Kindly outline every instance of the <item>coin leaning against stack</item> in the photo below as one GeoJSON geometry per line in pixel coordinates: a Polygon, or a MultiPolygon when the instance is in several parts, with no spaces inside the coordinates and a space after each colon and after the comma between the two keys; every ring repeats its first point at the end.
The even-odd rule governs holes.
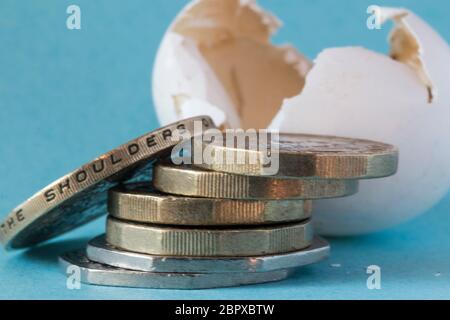
{"type": "MultiPolygon", "coordinates": [[[[52,184],[13,211],[1,226],[0,239],[9,248],[25,247],[52,237],[84,223],[108,211],[106,234],[90,241],[87,248],[62,255],[59,262],[65,272],[70,265],[79,267],[82,281],[90,284],[133,287],[190,289],[222,287],[269,282],[285,279],[301,266],[318,262],[329,255],[329,244],[313,233],[311,220],[312,200],[349,196],[358,191],[358,179],[385,177],[394,174],[397,168],[398,152],[393,146],[372,141],[322,136],[300,135],[281,135],[277,145],[279,168],[275,175],[267,176],[267,167],[262,162],[224,164],[219,161],[197,163],[193,165],[174,165],[167,156],[176,143],[169,139],[175,129],[192,130],[197,120],[204,131],[215,126],[208,117],[198,117],[181,121],[150,133],[116,149],[52,184]],[[105,173],[97,174],[99,166],[99,160],[104,161],[105,173]],[[85,175],[89,178],[79,182],[85,175]]],[[[258,152],[246,146],[234,146],[194,139],[194,147],[209,147],[215,155],[228,153],[247,156],[258,152]]]]}

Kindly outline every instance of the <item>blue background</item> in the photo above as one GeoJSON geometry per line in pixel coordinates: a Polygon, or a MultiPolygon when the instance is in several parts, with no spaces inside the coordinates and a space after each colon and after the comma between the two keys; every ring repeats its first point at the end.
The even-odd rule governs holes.
{"type": "MultiPolygon", "coordinates": [[[[163,33],[175,15],[187,1],[175,0],[131,0],[127,1],[105,0],[58,0],[36,1],[0,0],[0,137],[0,217],[48,183],[104,152],[158,126],[150,95],[150,76],[154,57],[163,33]],[[66,29],[66,7],[71,4],[80,5],[82,13],[82,30],[66,29]]],[[[105,229],[103,219],[77,230],[49,243],[25,252],[8,253],[0,252],[0,298],[79,299],[127,298],[164,299],[192,298],[225,299],[304,299],[353,298],[357,299],[402,298],[450,298],[450,195],[424,216],[406,224],[378,234],[358,238],[332,239],[332,256],[328,261],[304,268],[292,279],[278,283],[217,290],[191,291],[151,290],[101,287],[83,285],[81,290],[66,290],[64,275],[58,272],[56,256],[67,249],[80,247],[90,238],[105,229]],[[382,290],[366,289],[366,266],[377,264],[382,268],[382,290]]],[[[366,9],[373,1],[357,0],[336,1],[260,0],[261,4],[271,10],[286,23],[273,40],[278,43],[291,42],[312,59],[324,48],[333,46],[360,45],[382,52],[389,50],[385,39],[390,28],[386,27],[379,31],[369,31],[366,27],[366,9]]],[[[408,7],[423,17],[449,41],[450,35],[450,2],[417,0],[397,1],[376,1],[376,4],[408,7]]]]}

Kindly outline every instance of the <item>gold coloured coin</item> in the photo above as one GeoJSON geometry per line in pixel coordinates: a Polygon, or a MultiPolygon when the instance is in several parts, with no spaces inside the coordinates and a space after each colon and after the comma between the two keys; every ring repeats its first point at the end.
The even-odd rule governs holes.
{"type": "Polygon", "coordinates": [[[160,162],[154,167],[153,176],[153,184],[155,188],[162,192],[187,196],[200,197],[242,199],[313,199],[334,198],[348,196],[354,194],[358,191],[358,180],[314,179],[294,179],[260,176],[254,176],[236,175],[227,173],[204,170],[187,165],[175,165],[164,162],[160,162]]]}
{"type": "Polygon", "coordinates": [[[8,249],[24,248],[41,242],[75,228],[92,220],[106,213],[106,204],[107,190],[123,181],[148,179],[148,172],[152,164],[151,161],[170,152],[179,141],[172,139],[172,134],[176,131],[188,131],[194,135],[194,124],[199,122],[204,130],[214,127],[212,120],[204,115],[180,121],[156,130],[129,142],[95,159],[91,162],[57,180],[38,192],[11,212],[0,225],[0,241],[8,249]]]}
{"type": "Polygon", "coordinates": [[[156,255],[179,256],[242,256],[263,255],[295,251],[303,249],[311,245],[313,238],[313,229],[311,221],[266,227],[261,226],[235,229],[221,228],[202,229],[198,228],[178,228],[128,222],[109,217],[107,222],[106,241],[113,246],[128,251],[156,255]]]}
{"type": "Polygon", "coordinates": [[[264,150],[260,149],[258,136],[254,137],[256,143],[251,143],[244,132],[237,132],[232,135],[233,139],[227,142],[227,135],[223,133],[223,139],[216,139],[212,142],[206,142],[199,139],[194,139],[194,146],[203,150],[208,147],[212,161],[202,161],[194,164],[202,168],[217,171],[239,174],[259,176],[264,175],[274,175],[278,177],[304,177],[334,179],[362,179],[386,177],[395,174],[398,164],[398,149],[391,145],[374,141],[341,137],[299,134],[279,134],[279,136],[269,137],[270,143],[262,145],[264,150]],[[275,161],[278,156],[278,162],[267,162],[268,160],[275,161]],[[278,168],[272,168],[274,164],[278,168]]]}
{"type": "Polygon", "coordinates": [[[304,220],[310,218],[312,209],[312,201],[308,200],[242,200],[211,198],[201,198],[177,196],[162,193],[155,190],[150,184],[144,183],[117,186],[109,191],[108,204],[108,211],[113,216],[120,219],[138,222],[175,225],[205,226],[210,225],[220,226],[231,225],[270,224],[304,220]]]}

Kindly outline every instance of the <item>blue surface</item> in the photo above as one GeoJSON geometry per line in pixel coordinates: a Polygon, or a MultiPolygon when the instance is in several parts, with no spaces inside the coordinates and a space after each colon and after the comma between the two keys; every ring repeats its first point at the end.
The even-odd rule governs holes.
{"type": "MultiPolygon", "coordinates": [[[[150,96],[150,74],[155,53],[163,33],[173,17],[186,2],[179,0],[164,1],[62,0],[32,1],[0,0],[0,137],[0,217],[46,184],[102,153],[158,126],[150,96]],[[82,9],[82,30],[70,32],[65,26],[67,5],[75,3],[82,9]]],[[[42,246],[25,252],[10,253],[0,252],[0,298],[99,299],[107,298],[168,299],[189,298],[246,299],[409,298],[450,298],[450,195],[430,212],[414,221],[382,233],[364,237],[332,240],[332,256],[328,261],[302,269],[294,278],[279,283],[217,290],[191,291],[149,290],[99,287],[83,285],[81,290],[68,290],[56,264],[56,255],[68,249],[78,247],[105,228],[103,219],[42,246]],[[382,272],[382,290],[366,289],[366,267],[373,264],[380,265],[382,272]]],[[[312,58],[323,48],[333,46],[360,45],[385,53],[388,28],[370,32],[365,26],[367,6],[373,1],[358,0],[338,1],[284,1],[266,0],[260,2],[284,20],[286,26],[275,38],[276,43],[291,42],[312,58]]],[[[408,0],[404,1],[376,1],[381,5],[385,4],[409,7],[423,17],[449,41],[450,37],[449,1],[408,0]]]]}

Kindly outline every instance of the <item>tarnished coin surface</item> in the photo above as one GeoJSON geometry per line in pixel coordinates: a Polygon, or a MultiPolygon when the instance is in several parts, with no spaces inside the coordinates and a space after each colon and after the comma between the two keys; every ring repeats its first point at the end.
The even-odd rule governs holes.
{"type": "Polygon", "coordinates": [[[143,183],[121,185],[109,191],[108,204],[108,210],[111,215],[120,219],[138,222],[175,225],[206,226],[210,225],[215,226],[283,223],[308,219],[311,215],[312,205],[311,200],[242,200],[211,198],[201,198],[177,196],[166,194],[157,191],[149,184],[143,183]]]}
{"type": "Polygon", "coordinates": [[[67,253],[60,257],[59,261],[62,272],[67,275],[69,267],[77,267],[80,271],[80,281],[84,283],[95,285],[143,288],[170,289],[201,289],[237,286],[270,282],[283,280],[292,274],[295,270],[277,270],[265,272],[224,273],[173,273],[151,272],[127,270],[90,261],[85,255],[84,250],[80,250],[67,253]]]}
{"type": "Polygon", "coordinates": [[[188,257],[166,256],[151,255],[131,252],[118,249],[107,243],[104,235],[91,240],[88,245],[86,251],[89,260],[104,264],[126,269],[153,272],[179,272],[216,273],[239,272],[265,272],[274,270],[295,268],[321,261],[329,256],[330,247],[327,241],[319,237],[315,236],[311,246],[302,250],[284,254],[244,257],[188,257]]]}
{"type": "Polygon", "coordinates": [[[154,167],[153,176],[153,184],[155,188],[163,192],[187,196],[218,198],[243,199],[313,199],[334,198],[347,196],[355,194],[358,190],[358,180],[318,179],[295,179],[261,176],[250,176],[211,171],[201,169],[188,165],[175,165],[165,162],[161,162],[154,167]]]}
{"type": "Polygon", "coordinates": [[[264,144],[262,150],[258,143],[251,143],[244,132],[233,133],[234,139],[227,142],[225,133],[221,142],[217,139],[211,142],[194,139],[195,147],[204,148],[208,147],[213,159],[217,159],[221,161],[202,162],[194,165],[211,170],[248,175],[273,175],[273,169],[266,162],[268,152],[272,160],[278,156],[278,170],[275,176],[282,177],[305,177],[335,179],[362,179],[386,177],[395,174],[398,164],[398,149],[391,145],[374,141],[341,137],[299,134],[279,134],[278,138],[271,138],[270,144],[264,144]],[[225,161],[228,154],[229,164],[225,161]]]}
{"type": "Polygon", "coordinates": [[[0,225],[0,240],[7,249],[23,248],[41,242],[84,224],[106,213],[106,204],[107,190],[119,182],[126,180],[132,180],[136,181],[148,179],[151,160],[170,152],[173,146],[179,142],[172,138],[172,133],[176,130],[182,131],[187,130],[194,135],[194,122],[200,124],[205,129],[215,126],[209,117],[196,117],[174,123],[144,135],[109,152],[52,183],[27,200],[11,212],[0,225]]]}
{"type": "Polygon", "coordinates": [[[176,256],[245,256],[264,255],[296,251],[306,248],[312,244],[313,236],[313,227],[310,221],[282,225],[239,228],[210,228],[206,229],[186,227],[182,228],[168,227],[128,222],[109,217],[107,222],[106,239],[110,245],[128,251],[157,255],[176,256]]]}
{"type": "Polygon", "coordinates": [[[210,228],[206,229],[198,228],[178,228],[128,222],[110,217],[107,223],[106,241],[111,245],[124,250],[141,253],[172,256],[240,256],[261,255],[294,251],[303,249],[311,245],[313,237],[312,225],[310,221],[266,227],[261,226],[242,228],[210,228]]]}

